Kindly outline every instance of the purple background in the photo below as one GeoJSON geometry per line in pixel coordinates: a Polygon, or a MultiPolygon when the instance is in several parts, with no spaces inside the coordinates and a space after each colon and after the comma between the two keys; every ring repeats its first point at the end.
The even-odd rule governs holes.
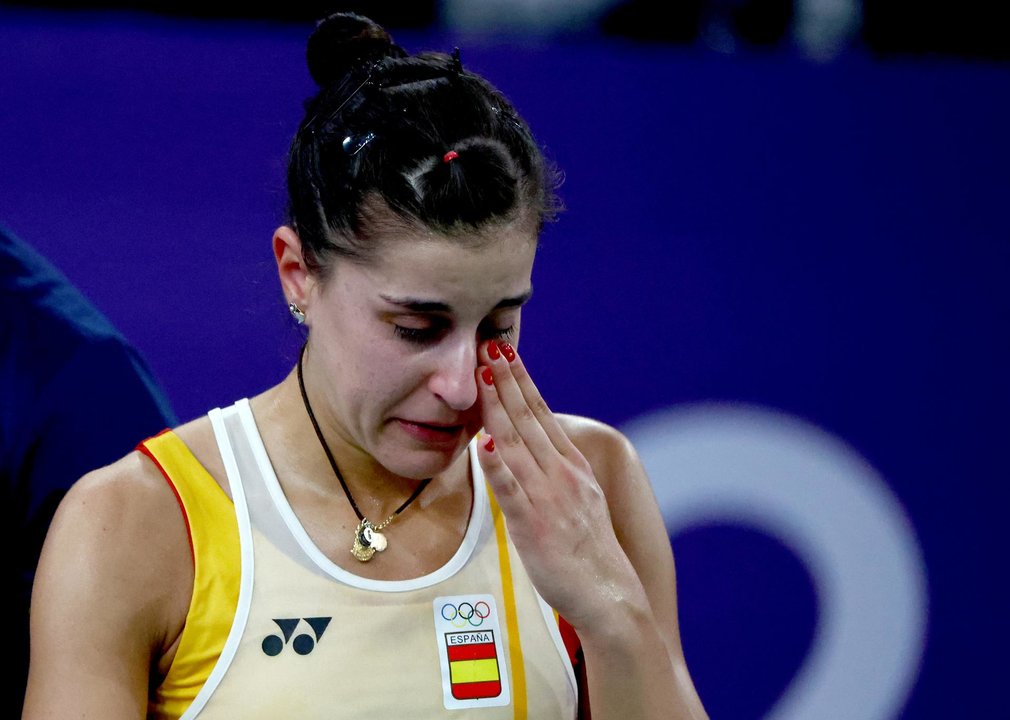
{"type": "MultiPolygon", "coordinates": [[[[488,76],[511,96],[568,177],[562,192],[569,211],[545,234],[535,275],[536,295],[524,320],[522,351],[552,407],[621,425],[648,411],[698,401],[739,401],[785,411],[826,429],[856,449],[884,476],[910,516],[926,559],[930,596],[929,638],[919,681],[901,718],[1005,717],[1007,620],[1005,516],[1008,503],[1010,264],[1007,200],[1010,195],[1010,66],[957,60],[877,60],[852,52],[824,65],[773,52],[740,58],[693,49],[582,41],[523,43],[401,33],[396,38],[409,49],[462,47],[465,65],[488,76]]],[[[49,256],[147,357],[182,420],[274,384],[291,368],[299,340],[285,312],[270,256],[270,235],[283,216],[283,156],[311,85],[302,58],[309,25],[170,20],[138,15],[0,11],[0,221],[49,256]]],[[[700,692],[713,718],[759,718],[770,708],[809,649],[818,605],[805,569],[784,546],[745,528],[714,525],[675,535],[684,644],[700,692]]]]}

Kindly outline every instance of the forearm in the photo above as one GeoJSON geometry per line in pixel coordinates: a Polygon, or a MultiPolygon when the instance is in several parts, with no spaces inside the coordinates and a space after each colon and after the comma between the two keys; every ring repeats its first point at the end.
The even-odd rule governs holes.
{"type": "Polygon", "coordinates": [[[708,720],[698,700],[685,667],[678,667],[660,633],[647,601],[643,599],[621,599],[616,601],[605,617],[578,631],[582,643],[593,720],[708,720]]]}

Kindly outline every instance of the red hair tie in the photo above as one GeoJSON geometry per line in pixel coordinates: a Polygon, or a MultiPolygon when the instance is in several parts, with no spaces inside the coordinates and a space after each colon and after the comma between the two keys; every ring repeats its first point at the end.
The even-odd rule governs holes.
{"type": "Polygon", "coordinates": [[[449,150],[443,157],[443,163],[447,164],[458,157],[458,153],[453,150],[449,150]]]}

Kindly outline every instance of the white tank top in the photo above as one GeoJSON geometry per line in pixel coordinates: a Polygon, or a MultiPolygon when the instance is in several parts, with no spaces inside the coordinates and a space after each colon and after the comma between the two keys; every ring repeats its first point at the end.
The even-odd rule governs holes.
{"type": "Polygon", "coordinates": [[[557,616],[536,593],[508,536],[501,512],[486,486],[473,442],[469,449],[474,497],[468,527],[457,553],[441,568],[425,576],[399,582],[364,579],[334,564],[315,546],[288,503],[273,471],[247,399],[229,408],[209,413],[231,489],[240,537],[241,575],[237,608],[229,634],[213,670],[182,717],[204,720],[410,718],[570,720],[576,716],[577,692],[572,666],[559,631],[557,616]]]}

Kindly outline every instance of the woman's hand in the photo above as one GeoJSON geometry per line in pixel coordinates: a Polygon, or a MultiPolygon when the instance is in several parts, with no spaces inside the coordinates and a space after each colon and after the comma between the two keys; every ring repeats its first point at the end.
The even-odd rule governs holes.
{"type": "Polygon", "coordinates": [[[673,560],[659,511],[636,455],[617,431],[583,433],[578,448],[544,401],[514,349],[506,343],[486,343],[480,350],[480,365],[476,371],[483,425],[491,437],[482,441],[479,458],[486,477],[507,520],[509,534],[536,589],[578,632],[584,652],[592,716],[601,720],[702,720],[707,717],[693,686],[682,653],[677,625],[673,560]],[[610,498],[606,497],[593,470],[605,472],[610,498]]]}
{"type": "Polygon", "coordinates": [[[489,342],[482,347],[477,377],[484,428],[492,438],[482,441],[479,457],[486,476],[508,522],[509,533],[527,572],[541,596],[577,629],[607,615],[624,600],[645,599],[642,584],[615,536],[606,500],[588,460],[571,441],[533,383],[520,358],[509,344],[489,342]]]}

